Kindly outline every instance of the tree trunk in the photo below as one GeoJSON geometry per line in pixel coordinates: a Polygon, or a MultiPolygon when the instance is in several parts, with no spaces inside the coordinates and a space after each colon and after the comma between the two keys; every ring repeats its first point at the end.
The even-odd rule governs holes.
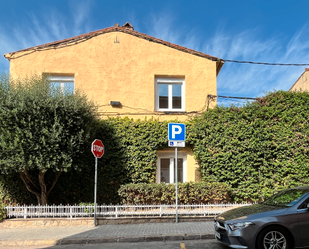
{"type": "Polygon", "coordinates": [[[38,176],[40,188],[32,181],[27,169],[25,169],[24,172],[20,172],[20,176],[24,183],[27,189],[32,193],[36,195],[38,202],[39,205],[47,205],[48,201],[48,197],[51,191],[54,187],[58,180],[62,172],[61,170],[57,172],[53,182],[49,189],[47,187],[44,177],[46,172],[40,171],[38,176]]]}
{"type": "Polygon", "coordinates": [[[39,178],[39,182],[41,189],[41,193],[40,200],[41,198],[40,205],[47,205],[47,196],[48,198],[47,192],[47,188],[44,177],[45,176],[45,172],[40,171],[39,173],[38,180],[39,178]]]}

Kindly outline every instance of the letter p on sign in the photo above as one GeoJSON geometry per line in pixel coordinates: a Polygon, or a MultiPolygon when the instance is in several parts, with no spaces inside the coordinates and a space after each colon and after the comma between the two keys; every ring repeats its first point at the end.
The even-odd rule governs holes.
{"type": "Polygon", "coordinates": [[[168,126],[168,140],[171,141],[185,141],[185,125],[183,124],[173,123],[169,123],[168,126]]]}
{"type": "Polygon", "coordinates": [[[172,138],[175,139],[177,133],[177,135],[178,135],[182,133],[182,129],[181,126],[177,125],[173,125],[172,128],[172,138]]]}

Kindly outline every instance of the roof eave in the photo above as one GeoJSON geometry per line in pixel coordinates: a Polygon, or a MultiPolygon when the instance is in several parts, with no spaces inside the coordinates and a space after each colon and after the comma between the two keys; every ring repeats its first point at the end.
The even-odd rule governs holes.
{"type": "Polygon", "coordinates": [[[102,29],[66,39],[61,40],[32,47],[4,54],[5,59],[11,60],[14,55],[21,53],[34,52],[47,49],[58,48],[63,47],[60,45],[64,45],[70,43],[75,44],[73,43],[81,42],[93,37],[103,34],[113,32],[121,32],[129,34],[134,36],[140,38],[166,46],[187,53],[197,56],[205,58],[217,62],[217,75],[218,75],[224,63],[223,60],[216,57],[205,54],[201,52],[171,43],[130,29],[125,28],[121,27],[111,27],[102,29]]]}
{"type": "Polygon", "coordinates": [[[11,53],[6,53],[8,54],[4,54],[3,56],[10,61],[11,55],[11,53]]]}
{"type": "Polygon", "coordinates": [[[221,69],[223,66],[225,62],[223,59],[219,59],[217,62],[217,67],[216,74],[218,77],[219,72],[220,74],[221,69]]]}

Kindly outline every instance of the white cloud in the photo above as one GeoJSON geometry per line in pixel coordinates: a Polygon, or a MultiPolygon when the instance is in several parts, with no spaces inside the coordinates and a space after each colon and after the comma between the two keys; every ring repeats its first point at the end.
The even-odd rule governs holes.
{"type": "MultiPolygon", "coordinates": [[[[309,33],[306,25],[298,32],[285,45],[285,40],[281,37],[273,37],[270,39],[260,39],[258,30],[248,30],[235,35],[230,35],[226,32],[221,31],[217,33],[207,41],[203,52],[225,59],[232,60],[240,60],[260,62],[281,63],[304,63],[308,62],[309,56],[309,45],[307,41],[309,37],[309,33]]],[[[267,92],[275,90],[288,90],[294,83],[303,71],[305,67],[255,65],[247,64],[239,64],[226,62],[221,71],[218,77],[218,94],[233,96],[254,97],[263,95],[267,92]]]]}
{"type": "Polygon", "coordinates": [[[46,39],[51,39],[51,35],[55,40],[58,40],[63,39],[63,38],[68,36],[69,31],[68,30],[67,23],[64,17],[58,13],[55,13],[53,12],[48,15],[44,15],[44,21],[46,25],[49,29],[47,30],[48,32],[46,39]]]}
{"type": "Polygon", "coordinates": [[[6,35],[6,33],[4,29],[0,26],[0,57],[1,55],[0,64],[0,73],[4,72],[3,71],[3,70],[7,73],[8,73],[9,65],[9,61],[3,57],[4,54],[9,52],[14,51],[14,41],[11,41],[6,35]]]}
{"type": "MultiPolygon", "coordinates": [[[[88,19],[90,8],[89,2],[84,1],[79,3],[75,3],[72,9],[72,15],[66,16],[61,15],[58,11],[52,10],[49,12],[43,12],[38,15],[32,13],[28,13],[28,19],[14,28],[5,28],[4,23],[0,24],[0,54],[4,54],[22,49],[47,43],[67,38],[89,32],[89,23],[88,19]]],[[[0,61],[0,70],[4,69],[7,73],[9,69],[9,62],[3,57],[0,61]]]]}
{"type": "Polygon", "coordinates": [[[163,40],[195,50],[199,50],[200,44],[200,38],[196,36],[195,30],[191,27],[189,28],[185,26],[181,26],[181,27],[177,25],[177,21],[173,18],[171,14],[162,12],[162,13],[154,15],[154,14],[150,15],[150,20],[146,26],[147,28],[147,34],[163,40]]]}
{"type": "Polygon", "coordinates": [[[157,38],[173,43],[178,43],[179,45],[178,41],[180,40],[180,35],[177,31],[173,29],[173,20],[170,15],[166,15],[162,13],[163,14],[155,15],[150,15],[150,20],[149,24],[146,25],[148,29],[148,34],[157,38]]]}
{"type": "Polygon", "coordinates": [[[92,5],[93,1],[83,1],[79,2],[75,1],[71,3],[71,7],[72,11],[71,15],[73,18],[74,23],[73,30],[75,34],[71,35],[77,35],[91,31],[90,30],[90,25],[89,21],[91,19],[89,18],[92,5]]]}
{"type": "Polygon", "coordinates": [[[295,35],[294,35],[288,43],[286,47],[286,51],[285,58],[288,59],[293,59],[297,60],[299,56],[299,52],[300,53],[309,49],[309,45],[308,41],[309,35],[309,27],[307,22],[295,35]]]}

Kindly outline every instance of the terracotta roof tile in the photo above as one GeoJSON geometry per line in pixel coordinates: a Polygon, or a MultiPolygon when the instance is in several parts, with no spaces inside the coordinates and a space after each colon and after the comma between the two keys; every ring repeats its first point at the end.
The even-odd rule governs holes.
{"type": "Polygon", "coordinates": [[[14,58],[18,58],[18,53],[23,53],[24,56],[27,52],[31,53],[42,50],[60,48],[69,45],[73,45],[84,41],[92,38],[99,35],[108,33],[113,32],[122,32],[128,34],[153,42],[160,44],[194,55],[206,58],[210,60],[218,62],[218,66],[217,68],[218,72],[219,72],[224,63],[224,60],[201,52],[171,43],[139,32],[135,31],[130,23],[126,23],[125,25],[121,27],[117,24],[113,27],[109,27],[101,30],[93,31],[88,33],[73,37],[37,46],[31,47],[13,52],[8,53],[3,56],[8,59],[14,58]]]}

